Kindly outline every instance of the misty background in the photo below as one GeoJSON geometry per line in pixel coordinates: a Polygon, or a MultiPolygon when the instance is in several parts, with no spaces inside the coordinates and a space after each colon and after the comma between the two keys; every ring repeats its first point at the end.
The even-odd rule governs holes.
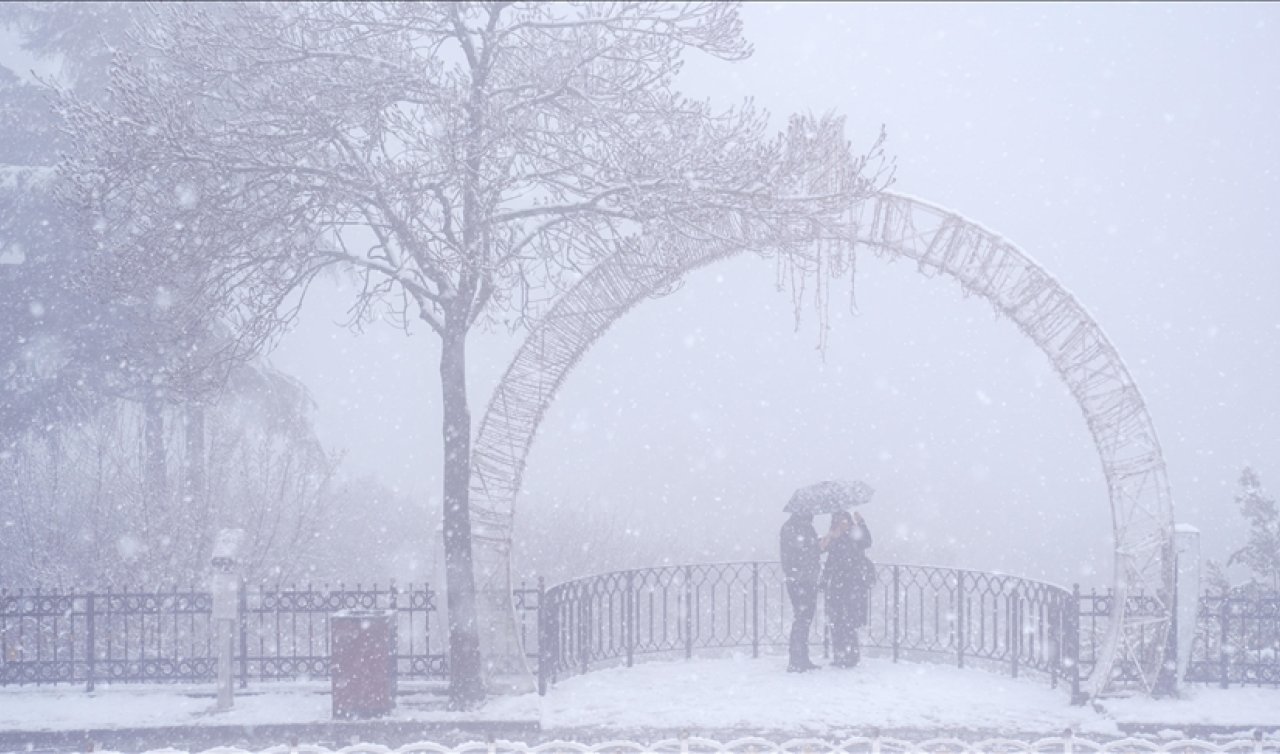
{"type": "MultiPolygon", "coordinates": [[[[691,57],[678,86],[723,107],[751,97],[774,113],[778,128],[791,111],[842,112],[855,150],[868,148],[883,123],[898,170],[894,189],[946,207],[1010,239],[1062,283],[1107,332],[1142,391],[1163,446],[1177,519],[1201,528],[1204,556],[1224,560],[1246,532],[1232,499],[1242,466],[1252,464],[1272,491],[1280,482],[1280,325],[1277,197],[1280,193],[1280,8],[1269,4],[1001,5],[747,3],[741,12],[756,54],[741,64],[691,57]]],[[[860,251],[855,279],[834,284],[829,346],[818,352],[818,311],[806,298],[797,324],[790,288],[777,286],[775,262],[747,254],[696,272],[674,294],[643,303],[616,324],[574,370],[539,428],[518,501],[514,578],[542,574],[552,580],[620,567],[730,559],[775,559],[782,507],[794,488],[825,478],[864,478],[878,493],[864,512],[876,540],[873,559],[1004,571],[1061,583],[1105,584],[1111,573],[1111,521],[1105,481],[1083,416],[1045,358],[1015,327],[947,279],[927,279],[910,263],[893,261],[860,251]]],[[[343,328],[351,283],[332,275],[312,289],[300,323],[270,356],[270,363],[311,390],[316,436],[340,459],[323,527],[359,536],[346,572],[410,579],[438,578],[441,450],[437,339],[378,323],[357,335],[343,328]]],[[[474,334],[469,348],[473,427],[525,333],[500,330],[474,334]]],[[[35,65],[5,43],[9,67],[26,70],[35,65]]]]}
{"type": "MultiPolygon", "coordinates": [[[[1231,497],[1242,465],[1255,464],[1266,483],[1280,472],[1280,317],[1276,198],[1280,193],[1280,9],[1266,5],[975,5],[747,3],[742,15],[756,54],[741,64],[690,58],[681,80],[686,92],[726,106],[751,95],[775,114],[839,109],[856,147],[868,145],[883,122],[898,165],[895,189],[946,206],[1012,240],[1059,279],[1106,330],[1142,390],[1163,445],[1178,520],[1201,527],[1204,555],[1222,560],[1245,530],[1231,497]]],[[[817,353],[817,312],[806,303],[797,329],[789,289],[776,289],[774,262],[747,255],[695,272],[675,294],[640,305],[616,325],[573,371],[539,429],[517,504],[516,572],[531,559],[552,562],[561,546],[542,535],[567,528],[584,537],[602,565],[775,557],[781,507],[795,487],[826,477],[864,478],[879,492],[865,513],[877,537],[876,558],[1004,570],[1060,582],[1098,583],[1110,577],[1111,523],[1105,480],[1080,410],[1038,349],[980,299],[964,297],[957,285],[863,251],[852,290],[837,282],[829,348],[817,353]],[[857,316],[839,301],[856,292],[857,316]]],[[[345,449],[348,472],[371,474],[438,508],[439,400],[422,382],[435,371],[435,342],[378,326],[358,338],[337,328],[349,295],[319,295],[271,360],[284,371],[302,376],[317,398],[319,431],[345,449]]],[[[475,423],[524,333],[478,333],[471,347],[475,423]]]]}

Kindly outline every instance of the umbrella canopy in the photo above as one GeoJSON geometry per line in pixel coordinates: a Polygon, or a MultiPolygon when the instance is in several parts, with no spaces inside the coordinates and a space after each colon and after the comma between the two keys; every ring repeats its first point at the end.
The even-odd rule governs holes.
{"type": "Polygon", "coordinates": [[[861,481],[824,481],[798,489],[784,508],[784,512],[808,515],[828,514],[854,506],[866,504],[874,493],[873,487],[861,481]]]}

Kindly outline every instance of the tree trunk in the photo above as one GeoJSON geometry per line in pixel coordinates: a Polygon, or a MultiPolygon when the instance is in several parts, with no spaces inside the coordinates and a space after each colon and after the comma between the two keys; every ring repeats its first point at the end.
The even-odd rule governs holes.
{"type": "MultiPolygon", "coordinates": [[[[189,400],[184,407],[184,439],[185,443],[182,506],[183,536],[208,540],[213,528],[210,524],[208,507],[205,499],[206,475],[205,442],[205,419],[204,406],[197,401],[189,400]]],[[[208,541],[192,541],[187,565],[193,575],[199,573],[206,559],[208,541]]]]}
{"type": "Polygon", "coordinates": [[[144,433],[145,453],[145,483],[153,500],[159,500],[163,497],[166,481],[165,477],[166,451],[164,435],[163,404],[159,398],[150,398],[145,401],[144,433]]]}
{"type": "Polygon", "coordinates": [[[172,574],[172,541],[165,543],[163,539],[172,522],[166,510],[168,499],[166,465],[167,451],[164,433],[164,401],[153,395],[143,399],[143,443],[142,494],[143,508],[140,551],[141,558],[135,575],[142,581],[159,584],[172,574]]]}
{"type": "Polygon", "coordinates": [[[465,358],[467,324],[464,316],[446,319],[442,344],[440,368],[443,403],[444,474],[443,487],[443,537],[449,634],[450,705],[457,710],[475,707],[484,697],[472,558],[469,501],[471,422],[467,400],[465,358]]]}
{"type": "Polygon", "coordinates": [[[49,526],[50,536],[46,541],[48,549],[44,554],[45,568],[42,578],[57,583],[61,582],[58,565],[54,559],[61,559],[64,553],[68,552],[65,540],[69,528],[60,519],[63,514],[61,502],[62,492],[60,482],[61,461],[63,454],[62,429],[55,423],[48,432],[47,441],[49,456],[50,481],[48,505],[45,515],[52,526],[49,526]]]}
{"type": "Polygon", "coordinates": [[[144,400],[144,449],[142,498],[145,504],[143,519],[144,542],[151,546],[152,524],[157,523],[166,494],[166,451],[164,435],[163,403],[158,397],[150,397],[144,400]]]}

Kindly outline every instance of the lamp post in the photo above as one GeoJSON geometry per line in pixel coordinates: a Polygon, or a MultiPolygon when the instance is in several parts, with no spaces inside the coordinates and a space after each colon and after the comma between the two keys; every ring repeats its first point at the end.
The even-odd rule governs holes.
{"type": "Polygon", "coordinates": [[[232,669],[235,629],[239,616],[238,588],[239,584],[239,551],[245,534],[242,529],[225,529],[219,531],[215,540],[211,562],[212,570],[210,581],[212,617],[214,624],[214,639],[217,650],[217,699],[215,711],[226,711],[233,707],[232,669]]]}

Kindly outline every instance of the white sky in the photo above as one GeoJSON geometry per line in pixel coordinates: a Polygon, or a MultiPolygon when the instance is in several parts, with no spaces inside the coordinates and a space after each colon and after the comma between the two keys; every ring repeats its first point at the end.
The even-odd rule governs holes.
{"type": "MultiPolygon", "coordinates": [[[[869,144],[883,122],[899,167],[896,189],[947,206],[1011,239],[1062,281],[1106,329],[1143,390],[1164,446],[1179,519],[1201,526],[1207,557],[1222,557],[1243,531],[1230,500],[1242,464],[1254,463],[1273,490],[1280,489],[1280,319],[1276,197],[1280,195],[1280,7],[1274,5],[928,4],[748,3],[743,17],[757,53],[743,64],[693,59],[682,76],[686,92],[728,105],[752,94],[782,122],[790,111],[842,111],[855,144],[869,144]]],[[[519,516],[591,509],[607,511],[652,541],[704,539],[706,557],[770,556],[784,500],[795,486],[826,477],[865,477],[880,491],[867,516],[878,533],[877,556],[1006,569],[1066,582],[1109,569],[1110,529],[1106,488],[1082,416],[1044,358],[1016,329],[946,280],[926,280],[911,267],[863,255],[856,286],[862,315],[838,317],[825,364],[815,351],[815,318],[793,331],[788,294],[773,291],[773,263],[746,256],[699,272],[671,297],[643,304],[615,326],[569,378],[530,456],[519,516]]],[[[276,365],[305,379],[320,403],[319,426],[329,441],[346,448],[351,472],[370,472],[417,494],[439,496],[439,417],[434,338],[377,328],[358,338],[334,326],[346,303],[337,293],[316,297],[301,326],[272,357],[276,365]]],[[[480,335],[472,347],[472,411],[476,422],[518,339],[501,334],[480,335]]]]}
{"type": "MultiPolygon", "coordinates": [[[[1222,559],[1244,532],[1231,500],[1241,465],[1253,463],[1273,493],[1280,491],[1280,256],[1275,248],[1280,229],[1280,6],[1272,4],[931,4],[747,3],[743,18],[757,54],[742,64],[692,59],[682,79],[686,92],[729,106],[751,95],[782,123],[791,111],[843,112],[854,144],[870,144],[882,122],[899,167],[896,189],[951,208],[1011,239],[1059,279],[1106,329],[1142,389],[1163,444],[1178,518],[1202,528],[1205,556],[1222,559]]],[[[747,256],[698,272],[674,295],[643,304],[617,324],[569,377],[529,458],[520,518],[595,512],[642,536],[635,558],[694,553],[698,558],[773,557],[781,506],[794,487],[828,477],[864,477],[880,491],[866,515],[877,534],[876,558],[998,568],[1061,582],[1094,582],[1109,569],[1110,528],[1105,485],[1082,416],[1045,359],[1013,326],[945,279],[924,279],[912,266],[862,254],[857,282],[860,316],[838,315],[825,361],[815,352],[815,316],[793,328],[789,295],[773,291],[773,263],[747,256]]],[[[301,324],[271,357],[277,366],[303,379],[319,401],[318,428],[351,475],[372,474],[423,499],[439,496],[440,424],[435,338],[377,326],[359,337],[337,327],[349,299],[329,281],[313,293],[301,324]]],[[[476,423],[520,336],[478,333],[470,347],[472,411],[476,423]]],[[[0,37],[7,63],[25,71],[10,41],[0,37]]]]}

